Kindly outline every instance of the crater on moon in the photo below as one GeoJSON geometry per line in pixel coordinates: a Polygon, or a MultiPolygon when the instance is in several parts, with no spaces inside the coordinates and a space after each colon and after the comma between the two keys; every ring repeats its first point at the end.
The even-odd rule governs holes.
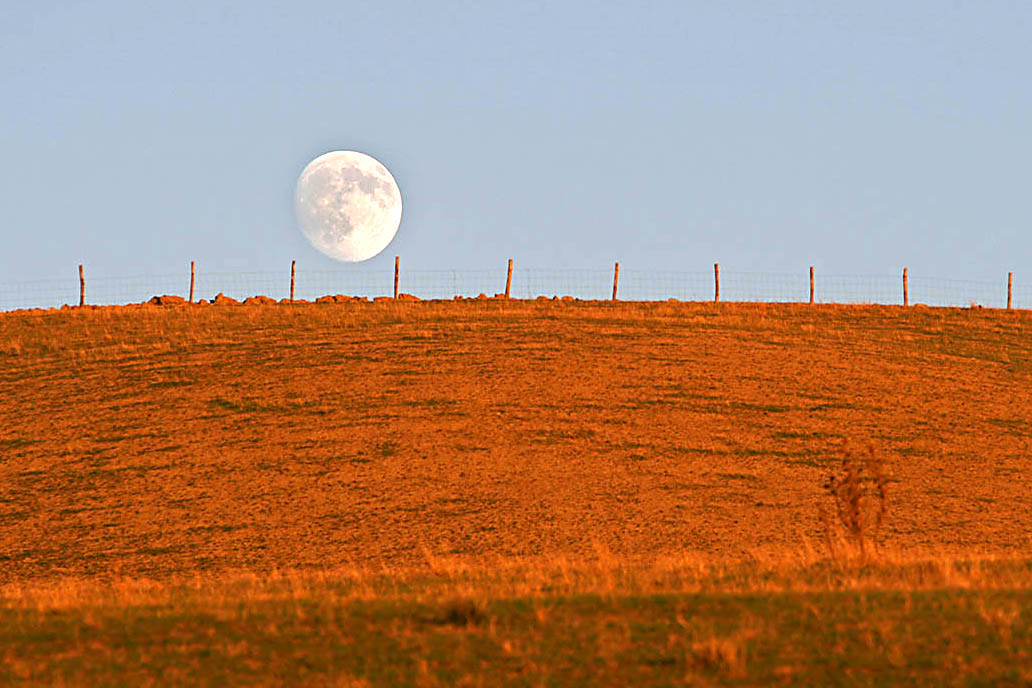
{"type": "Polygon", "coordinates": [[[393,177],[384,165],[368,155],[353,151],[333,151],[317,157],[306,166],[298,179],[295,195],[295,211],[300,228],[312,245],[326,255],[341,261],[354,262],[366,260],[380,253],[394,237],[399,227],[402,213],[402,201],[400,191],[393,177]]]}

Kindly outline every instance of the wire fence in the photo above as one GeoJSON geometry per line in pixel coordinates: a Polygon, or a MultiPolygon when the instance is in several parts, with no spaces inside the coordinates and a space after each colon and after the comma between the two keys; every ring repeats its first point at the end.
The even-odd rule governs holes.
{"type": "MultiPolygon", "coordinates": [[[[998,281],[966,281],[909,275],[909,303],[936,306],[968,306],[1032,308],[1032,285],[1008,284],[1008,275],[998,281]]],[[[613,297],[614,270],[574,269],[515,269],[512,273],[510,295],[515,298],[566,296],[587,300],[607,300],[613,297]]],[[[686,272],[639,270],[619,270],[618,298],[623,301],[714,301],[717,279],[714,272],[686,272]]],[[[426,299],[447,299],[504,293],[508,273],[504,270],[400,270],[398,291],[426,299]]],[[[758,302],[808,302],[810,298],[810,273],[803,271],[797,274],[719,271],[719,301],[758,302]]],[[[90,278],[87,274],[84,285],[84,303],[99,305],[139,303],[158,295],[189,296],[191,277],[188,271],[177,274],[90,278]]],[[[394,296],[394,270],[358,270],[296,271],[294,299],[311,301],[321,296],[341,294],[366,297],[394,296]]],[[[902,275],[860,276],[817,274],[814,281],[815,303],[862,303],[900,305],[904,301],[902,275]]],[[[260,295],[280,300],[290,298],[291,272],[200,273],[195,273],[194,298],[210,300],[220,293],[238,300],[260,295]]],[[[56,307],[80,303],[80,281],[73,278],[0,283],[0,311],[56,307]]]]}

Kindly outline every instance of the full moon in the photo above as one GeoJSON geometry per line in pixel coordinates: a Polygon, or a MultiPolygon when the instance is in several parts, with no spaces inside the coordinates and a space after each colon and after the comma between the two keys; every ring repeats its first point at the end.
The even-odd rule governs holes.
{"type": "Polygon", "coordinates": [[[303,170],[297,181],[295,196],[295,211],[300,228],[312,245],[327,256],[346,262],[364,261],[380,253],[393,239],[399,227],[402,213],[402,201],[399,187],[385,166],[367,154],[351,151],[333,151],[315,158],[303,170]]]}

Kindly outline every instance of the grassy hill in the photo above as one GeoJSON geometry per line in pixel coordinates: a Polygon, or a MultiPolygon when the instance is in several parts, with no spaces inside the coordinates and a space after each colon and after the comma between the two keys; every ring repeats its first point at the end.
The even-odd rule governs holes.
{"type": "Polygon", "coordinates": [[[0,647],[0,682],[275,682],[353,685],[493,683],[575,685],[600,674],[620,683],[852,682],[1029,680],[1030,599],[1029,448],[1032,432],[1032,312],[991,310],[751,304],[612,303],[491,301],[97,308],[0,314],[0,647]],[[827,485],[844,472],[843,459],[872,454],[884,468],[884,523],[865,525],[863,559],[827,485]]]}

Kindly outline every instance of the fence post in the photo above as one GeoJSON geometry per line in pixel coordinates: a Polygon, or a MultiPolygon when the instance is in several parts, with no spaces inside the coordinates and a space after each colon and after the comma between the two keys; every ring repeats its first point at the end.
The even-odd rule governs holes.
{"type": "Polygon", "coordinates": [[[614,267],[613,289],[612,292],[612,301],[616,301],[617,299],[618,282],[619,276],[619,262],[615,262],[614,267]]]}
{"type": "Polygon", "coordinates": [[[908,269],[905,267],[903,270],[903,303],[904,307],[909,307],[908,281],[908,269]]]}
{"type": "Polygon", "coordinates": [[[512,278],[513,266],[513,259],[508,259],[508,265],[507,274],[505,290],[505,298],[508,299],[510,298],[510,294],[512,278]]]}
{"type": "Polygon", "coordinates": [[[195,276],[195,261],[191,261],[190,266],[190,280],[189,297],[188,302],[193,303],[194,298],[195,276]]]}
{"type": "Polygon", "coordinates": [[[1007,310],[1011,310],[1012,306],[1012,294],[1013,276],[1013,272],[1008,272],[1007,299],[1007,310]]]}
{"type": "Polygon", "coordinates": [[[719,302],[720,294],[719,264],[715,262],[714,267],[714,284],[715,288],[714,297],[714,303],[719,302]]]}
{"type": "Polygon", "coordinates": [[[296,266],[296,260],[292,260],[291,265],[290,287],[289,296],[289,300],[292,304],[295,298],[295,288],[296,266]]]}
{"type": "Polygon", "coordinates": [[[815,301],[815,292],[814,271],[814,267],[810,265],[809,272],[809,303],[812,305],[815,301]]]}
{"type": "Polygon", "coordinates": [[[396,256],[395,260],[394,283],[394,299],[397,299],[399,294],[399,282],[400,260],[400,256],[396,256]]]}
{"type": "Polygon", "coordinates": [[[83,265],[79,263],[78,267],[80,287],[80,296],[79,305],[80,307],[84,306],[85,300],[85,293],[84,270],[83,265]]]}

